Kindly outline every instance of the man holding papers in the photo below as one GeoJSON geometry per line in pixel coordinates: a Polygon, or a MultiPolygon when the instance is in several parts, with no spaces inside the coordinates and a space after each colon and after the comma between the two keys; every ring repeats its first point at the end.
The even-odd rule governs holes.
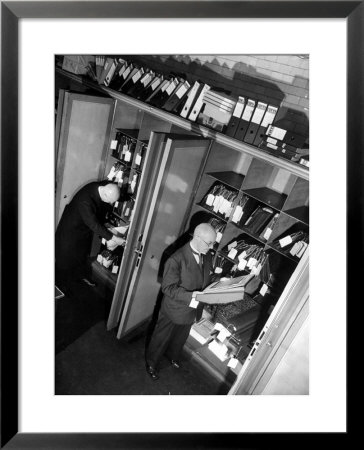
{"type": "Polygon", "coordinates": [[[216,238],[216,231],[210,224],[202,223],[195,228],[192,240],[174,253],[166,262],[163,275],[162,286],[163,298],[158,320],[146,353],[146,366],[147,372],[154,381],[159,378],[157,370],[162,356],[166,355],[171,363],[177,370],[180,366],[179,359],[184,345],[189,335],[190,329],[195,320],[201,317],[203,305],[195,300],[195,292],[203,289],[210,284],[212,273],[212,256],[209,251],[214,245],[216,238]]]}

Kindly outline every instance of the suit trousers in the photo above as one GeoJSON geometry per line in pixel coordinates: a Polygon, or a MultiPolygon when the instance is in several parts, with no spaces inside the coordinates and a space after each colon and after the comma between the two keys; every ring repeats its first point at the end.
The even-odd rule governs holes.
{"type": "Polygon", "coordinates": [[[179,360],[185,343],[189,335],[192,324],[176,324],[160,311],[158,320],[146,351],[146,363],[156,369],[158,368],[161,358],[165,355],[171,360],[179,360]]]}

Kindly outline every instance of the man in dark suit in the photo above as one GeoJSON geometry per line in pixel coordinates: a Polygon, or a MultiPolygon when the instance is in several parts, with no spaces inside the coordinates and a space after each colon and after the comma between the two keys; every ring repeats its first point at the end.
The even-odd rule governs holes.
{"type": "Polygon", "coordinates": [[[212,268],[212,256],[209,252],[216,240],[216,232],[210,224],[202,223],[195,228],[192,240],[174,253],[166,262],[163,275],[162,286],[163,298],[158,320],[146,352],[146,366],[147,372],[154,381],[158,379],[158,367],[161,359],[165,354],[177,370],[180,366],[179,358],[190,331],[192,324],[201,317],[203,305],[196,301],[194,293],[203,289],[211,282],[212,268]]]}
{"type": "Polygon", "coordinates": [[[113,241],[114,244],[123,245],[125,240],[116,236],[105,225],[107,211],[111,211],[111,205],[120,198],[120,188],[115,184],[108,181],[91,182],[80,189],[65,208],[56,231],[55,242],[56,276],[56,282],[65,287],[72,281],[78,279],[82,280],[91,286],[95,285],[90,276],[89,266],[87,264],[87,258],[90,252],[93,234],[95,233],[108,241],[113,241]]]}

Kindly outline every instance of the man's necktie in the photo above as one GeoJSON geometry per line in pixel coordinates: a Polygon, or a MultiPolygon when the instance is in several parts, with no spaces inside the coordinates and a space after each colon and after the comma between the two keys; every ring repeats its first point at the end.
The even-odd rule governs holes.
{"type": "Polygon", "coordinates": [[[192,249],[191,249],[193,253],[194,254],[198,256],[199,260],[199,266],[201,270],[202,273],[203,271],[203,257],[202,253],[199,253],[195,251],[192,249]]]}

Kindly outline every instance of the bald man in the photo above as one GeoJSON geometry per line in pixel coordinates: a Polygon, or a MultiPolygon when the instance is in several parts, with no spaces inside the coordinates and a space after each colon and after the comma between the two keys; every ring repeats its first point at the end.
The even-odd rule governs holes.
{"type": "Polygon", "coordinates": [[[95,284],[90,275],[90,268],[87,264],[87,259],[89,255],[91,247],[92,239],[94,233],[108,241],[112,240],[115,244],[123,245],[125,240],[114,235],[104,224],[106,220],[106,214],[112,210],[112,204],[119,199],[120,194],[120,190],[118,186],[108,181],[101,182],[92,182],[86,185],[77,192],[71,201],[65,208],[57,228],[55,242],[56,274],[56,283],[66,288],[69,283],[76,279],[82,280],[90,286],[94,286],[95,284]]]}
{"type": "Polygon", "coordinates": [[[212,256],[209,252],[216,240],[216,232],[210,224],[202,223],[195,228],[192,240],[174,253],[166,262],[163,275],[162,286],[163,298],[158,320],[146,352],[146,371],[154,381],[159,378],[158,371],[160,361],[164,355],[168,358],[173,367],[177,369],[180,367],[180,357],[185,343],[189,335],[190,329],[195,320],[201,317],[203,305],[198,303],[195,299],[195,292],[203,289],[211,282],[212,268],[212,256]]]}

